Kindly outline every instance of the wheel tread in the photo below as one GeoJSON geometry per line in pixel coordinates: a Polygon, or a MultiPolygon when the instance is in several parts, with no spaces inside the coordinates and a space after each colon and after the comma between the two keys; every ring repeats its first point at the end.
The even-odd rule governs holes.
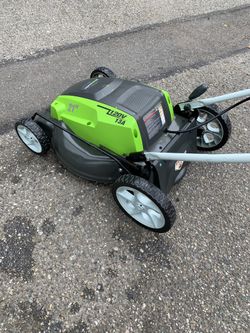
{"type": "MultiPolygon", "coordinates": [[[[17,127],[18,125],[22,125],[28,128],[36,137],[41,145],[42,149],[42,151],[41,153],[37,153],[33,151],[31,151],[37,154],[43,154],[47,152],[49,150],[50,146],[50,139],[43,129],[33,120],[31,119],[22,119],[18,121],[15,126],[17,132],[17,127]]],[[[27,148],[31,150],[31,149],[26,146],[27,148]]]]}
{"type": "MultiPolygon", "coordinates": [[[[115,194],[116,189],[120,186],[130,186],[138,189],[144,192],[156,202],[159,203],[163,210],[167,214],[169,223],[160,229],[153,229],[154,231],[159,232],[165,232],[169,230],[173,225],[176,218],[176,212],[174,207],[172,203],[162,191],[157,187],[153,184],[143,178],[130,174],[126,174],[119,177],[116,181],[113,188],[113,194],[117,203],[117,200],[115,194]]],[[[147,228],[149,228],[141,224],[139,224],[147,228]]]]}
{"type": "Polygon", "coordinates": [[[91,76],[90,74],[90,78],[94,77],[93,75],[96,73],[100,72],[101,73],[105,73],[103,74],[107,76],[105,77],[111,78],[115,78],[116,76],[114,72],[110,69],[106,67],[102,66],[103,67],[99,67],[92,71],[91,76]]]}

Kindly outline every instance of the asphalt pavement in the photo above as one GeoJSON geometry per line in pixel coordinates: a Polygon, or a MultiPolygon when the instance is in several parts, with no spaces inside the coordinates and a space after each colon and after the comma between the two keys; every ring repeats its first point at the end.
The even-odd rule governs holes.
{"type": "Polygon", "coordinates": [[[184,70],[190,68],[196,68],[221,58],[226,58],[235,54],[249,52],[250,36],[249,28],[250,16],[250,6],[234,8],[224,11],[183,18],[174,21],[142,27],[134,31],[118,33],[111,37],[104,36],[97,39],[60,48],[52,52],[46,52],[22,61],[15,60],[14,62],[0,65],[0,77],[1,105],[3,112],[0,113],[0,133],[4,133],[9,129],[13,128],[14,122],[19,118],[47,108],[55,96],[59,94],[69,86],[79,81],[89,77],[91,71],[98,66],[104,65],[113,69],[121,77],[146,81],[156,80],[184,70]]]}
{"type": "MultiPolygon", "coordinates": [[[[136,225],[118,209],[111,196],[110,186],[98,185],[73,176],[58,163],[53,151],[42,157],[33,155],[19,141],[12,127],[15,120],[47,106],[54,96],[75,81],[86,77],[91,66],[99,64],[112,65],[121,76],[140,79],[154,86],[163,87],[169,91],[174,103],[185,99],[197,84],[206,82],[210,87],[205,96],[211,96],[250,87],[249,6],[242,9],[232,10],[168,22],[139,30],[86,44],[82,43],[52,53],[36,55],[18,62],[16,58],[0,67],[1,83],[0,188],[0,332],[52,333],[76,333],[80,332],[107,333],[197,332],[202,333],[249,332],[249,265],[250,169],[248,164],[190,164],[187,175],[170,193],[170,198],[178,211],[175,226],[166,234],[155,234],[136,225]],[[151,50],[152,58],[148,54],[142,59],[141,45],[148,38],[157,44],[157,54],[151,50]],[[161,41],[167,30],[172,37],[169,42],[161,41]],[[82,54],[92,54],[92,59],[84,61],[82,54]],[[135,51],[129,62],[125,62],[133,47],[135,51]],[[104,49],[109,50],[107,54],[99,53],[104,49]],[[113,55],[115,49],[119,56],[113,55]]],[[[248,103],[231,112],[232,136],[221,152],[250,152],[250,120],[248,103]]]]}
{"type": "Polygon", "coordinates": [[[69,1],[51,0],[32,0],[28,1],[22,0],[17,1],[13,0],[2,0],[0,8],[0,60],[6,60],[21,59],[26,56],[36,54],[48,49],[52,50],[57,47],[62,45],[66,45],[96,37],[106,34],[111,34],[115,32],[129,30],[144,25],[170,21],[182,17],[195,15],[220,10],[226,10],[232,7],[249,4],[248,0],[207,1],[203,0],[190,0],[186,1],[178,0],[157,0],[153,1],[141,0],[133,0],[113,1],[105,0],[101,1],[97,0],[73,0],[69,1]]]}

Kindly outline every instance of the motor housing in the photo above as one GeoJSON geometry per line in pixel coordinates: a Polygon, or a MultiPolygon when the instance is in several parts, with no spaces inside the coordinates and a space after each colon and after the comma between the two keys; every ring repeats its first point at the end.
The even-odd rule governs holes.
{"type": "Polygon", "coordinates": [[[101,78],[95,78],[82,81],[69,88],[60,95],[56,99],[51,105],[51,117],[56,120],[64,122],[76,135],[85,140],[119,155],[126,156],[134,152],[141,152],[148,149],[154,142],[160,138],[165,129],[169,127],[174,117],[172,104],[168,92],[144,85],[140,83],[121,79],[101,78]]]}

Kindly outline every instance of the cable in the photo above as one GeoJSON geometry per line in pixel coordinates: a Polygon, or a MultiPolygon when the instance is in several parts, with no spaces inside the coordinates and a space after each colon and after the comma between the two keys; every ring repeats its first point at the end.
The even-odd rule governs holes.
{"type": "MultiPolygon", "coordinates": [[[[197,129],[203,126],[220,117],[227,112],[228,112],[234,108],[250,100],[250,97],[249,97],[245,99],[240,101],[233,105],[220,112],[219,114],[213,117],[209,120],[199,125],[195,126],[192,128],[186,130],[178,131],[174,131],[166,129],[164,132],[169,133],[178,134],[187,133],[197,129]]],[[[200,109],[202,109],[201,107],[200,109]]]]}
{"type": "MultiPolygon", "coordinates": [[[[59,125],[55,122],[42,115],[38,113],[35,113],[32,117],[31,119],[35,119],[36,115],[37,116],[43,119],[52,124],[56,127],[69,134],[74,137],[80,141],[93,148],[101,152],[112,159],[117,162],[119,166],[123,169],[129,174],[131,174],[131,172],[125,165],[125,163],[129,164],[129,161],[128,161],[124,158],[120,156],[116,156],[112,153],[97,146],[79,137],[75,134],[59,125]]],[[[135,166],[130,164],[130,167],[134,167],[135,166]]]]}

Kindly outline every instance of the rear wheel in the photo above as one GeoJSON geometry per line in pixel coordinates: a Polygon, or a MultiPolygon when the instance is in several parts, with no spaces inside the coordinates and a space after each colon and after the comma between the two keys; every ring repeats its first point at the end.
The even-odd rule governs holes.
{"type": "Polygon", "coordinates": [[[102,77],[111,78],[115,78],[116,76],[114,72],[110,69],[106,67],[99,67],[97,68],[93,71],[92,72],[90,76],[90,78],[104,78],[102,77]]]}
{"type": "MultiPolygon", "coordinates": [[[[220,148],[225,145],[229,138],[231,133],[231,123],[229,118],[227,114],[225,114],[203,126],[197,130],[197,149],[204,151],[211,151],[216,150],[220,148]]],[[[197,119],[197,125],[200,125],[211,119],[219,114],[219,110],[216,104],[212,106],[200,108],[198,110],[199,113],[197,119]]]]}
{"type": "Polygon", "coordinates": [[[18,121],[15,126],[16,131],[19,137],[26,147],[32,151],[34,153],[39,154],[43,154],[47,152],[49,150],[50,146],[50,139],[46,133],[44,131],[36,122],[31,119],[25,119],[18,121]]]}
{"type": "Polygon", "coordinates": [[[146,180],[140,177],[132,175],[121,175],[114,184],[112,192],[115,200],[119,207],[138,224],[146,228],[160,233],[168,231],[172,226],[176,217],[175,209],[172,203],[162,191],[154,185],[146,180]]]}

